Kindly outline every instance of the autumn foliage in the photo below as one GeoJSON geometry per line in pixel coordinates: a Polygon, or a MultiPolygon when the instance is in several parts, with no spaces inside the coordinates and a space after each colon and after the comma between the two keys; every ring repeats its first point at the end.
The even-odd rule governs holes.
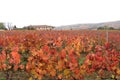
{"type": "Polygon", "coordinates": [[[83,80],[88,79],[86,80],[97,79],[101,79],[99,80],[108,79],[116,79],[114,80],[120,79],[120,32],[118,31],[109,31],[109,42],[106,42],[106,38],[105,31],[7,31],[3,32],[0,32],[0,71],[6,72],[11,71],[15,72],[16,71],[23,71],[27,72],[30,76],[29,80],[36,79],[40,80],[44,79],[49,80],[47,79],[56,80],[83,80]]]}

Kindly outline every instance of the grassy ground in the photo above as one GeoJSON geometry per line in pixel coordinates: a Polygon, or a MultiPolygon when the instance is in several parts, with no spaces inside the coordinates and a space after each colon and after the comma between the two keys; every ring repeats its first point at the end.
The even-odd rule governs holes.
{"type": "MultiPolygon", "coordinates": [[[[9,72],[10,76],[9,75],[9,80],[28,80],[30,76],[25,72],[21,71],[23,72],[18,71],[20,72],[16,71],[18,72],[9,72]]],[[[0,72],[0,80],[6,80],[6,76],[5,72],[0,72]]]]}

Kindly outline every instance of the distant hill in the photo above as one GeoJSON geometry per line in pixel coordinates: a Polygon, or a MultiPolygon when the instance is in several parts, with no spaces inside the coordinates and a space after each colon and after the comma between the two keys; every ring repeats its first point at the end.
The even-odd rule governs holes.
{"type": "Polygon", "coordinates": [[[99,27],[105,27],[103,26],[113,27],[115,29],[120,29],[120,21],[112,21],[114,22],[109,22],[97,23],[83,24],[79,24],[67,25],[56,27],[55,30],[72,30],[70,29],[75,30],[79,30],[84,29],[95,30],[99,27]]]}

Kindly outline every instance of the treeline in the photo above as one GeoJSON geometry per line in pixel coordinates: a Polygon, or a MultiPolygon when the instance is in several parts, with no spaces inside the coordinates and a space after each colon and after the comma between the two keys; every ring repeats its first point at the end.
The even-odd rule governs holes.
{"type": "Polygon", "coordinates": [[[1,22],[0,23],[0,30],[12,30],[17,29],[16,25],[12,25],[8,23],[6,27],[5,24],[1,22]]]}
{"type": "MultiPolygon", "coordinates": [[[[17,28],[16,25],[12,26],[9,26],[8,24],[7,28],[4,24],[5,23],[0,22],[0,30],[35,30],[35,28],[33,27],[29,27],[17,28]]],[[[98,30],[120,30],[120,27],[117,29],[113,27],[105,26],[101,26],[96,29],[98,30]]],[[[72,30],[72,29],[71,28],[71,30],[72,30]]]]}
{"type": "MultiPolygon", "coordinates": [[[[0,22],[0,30],[37,30],[36,26],[24,26],[25,27],[19,28],[15,25],[8,24],[6,25],[4,23],[0,22]]],[[[48,26],[46,25],[48,27],[51,27],[51,29],[48,29],[48,30],[52,30],[54,28],[54,26],[48,26]]],[[[41,27],[43,27],[44,28],[44,25],[42,26],[41,27]]],[[[38,28],[40,27],[40,26],[38,28]]],[[[46,29],[47,30],[47,29],[46,29]]]]}
{"type": "Polygon", "coordinates": [[[7,29],[3,23],[0,23],[0,29],[4,30],[8,30],[7,29]]]}
{"type": "Polygon", "coordinates": [[[120,28],[116,29],[114,27],[102,26],[103,27],[98,27],[97,30],[120,30],[120,28]]]}
{"type": "Polygon", "coordinates": [[[0,22],[0,30],[35,30],[33,29],[30,28],[30,29],[26,27],[20,28],[19,29],[16,25],[10,26],[9,25],[5,26],[4,23],[0,22]]]}

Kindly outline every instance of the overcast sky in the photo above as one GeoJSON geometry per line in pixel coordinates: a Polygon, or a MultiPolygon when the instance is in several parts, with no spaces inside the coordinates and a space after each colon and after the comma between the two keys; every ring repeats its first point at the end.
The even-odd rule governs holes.
{"type": "Polygon", "coordinates": [[[0,0],[0,22],[11,22],[11,23],[20,27],[22,27],[25,25],[33,25],[37,24],[38,25],[42,25],[44,24],[56,26],[72,24],[83,23],[96,23],[109,21],[113,21],[120,20],[120,0],[0,0]]]}

